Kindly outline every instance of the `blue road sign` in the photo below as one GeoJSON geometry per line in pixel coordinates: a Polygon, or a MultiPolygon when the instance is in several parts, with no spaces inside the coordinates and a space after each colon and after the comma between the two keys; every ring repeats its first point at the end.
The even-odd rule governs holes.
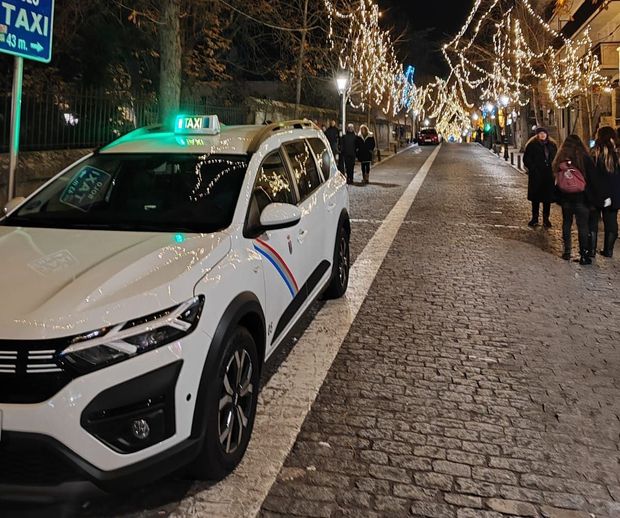
{"type": "Polygon", "coordinates": [[[14,55],[29,59],[47,63],[51,60],[52,52],[52,42],[53,22],[54,0],[0,0],[0,52],[14,55]]]}

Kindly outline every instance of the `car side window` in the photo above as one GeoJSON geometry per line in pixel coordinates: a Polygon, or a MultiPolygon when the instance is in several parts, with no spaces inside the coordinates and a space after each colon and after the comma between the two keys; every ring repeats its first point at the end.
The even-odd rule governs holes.
{"type": "Polygon", "coordinates": [[[332,169],[332,157],[328,151],[326,146],[323,141],[319,138],[312,138],[308,140],[313,151],[318,165],[321,170],[324,179],[330,178],[332,169]]]}
{"type": "Polygon", "coordinates": [[[292,170],[293,176],[299,188],[300,202],[305,199],[321,184],[321,179],[314,160],[311,155],[312,151],[308,143],[304,140],[291,142],[283,145],[285,151],[288,157],[292,170]]]}
{"type": "Polygon", "coordinates": [[[271,203],[287,203],[295,205],[297,201],[292,182],[288,173],[281,155],[279,151],[274,151],[265,158],[259,168],[249,208],[248,219],[249,226],[253,228],[259,225],[261,213],[266,206],[271,203]]]}

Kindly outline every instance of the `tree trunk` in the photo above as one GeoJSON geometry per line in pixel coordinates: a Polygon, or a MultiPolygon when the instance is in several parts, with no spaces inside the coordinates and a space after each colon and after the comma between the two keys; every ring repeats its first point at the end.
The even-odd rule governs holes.
{"type": "Polygon", "coordinates": [[[532,89],[532,96],[531,98],[532,106],[534,110],[536,126],[541,126],[541,123],[539,119],[539,109],[537,99],[537,93],[538,85],[535,85],[532,89]]]}
{"type": "Polygon", "coordinates": [[[305,54],[305,50],[307,34],[308,16],[308,6],[309,0],[304,0],[303,17],[299,55],[297,66],[296,91],[295,118],[299,118],[299,111],[300,111],[303,68],[305,54]]]}
{"type": "Polygon", "coordinates": [[[593,112],[591,104],[591,100],[589,92],[586,92],[584,96],[583,95],[585,107],[584,114],[586,118],[587,126],[586,126],[588,133],[585,137],[585,141],[588,142],[592,138],[593,134],[593,112]]]}
{"type": "Polygon", "coordinates": [[[159,27],[160,57],[159,100],[160,108],[160,119],[163,124],[171,126],[180,106],[181,82],[182,69],[181,62],[182,49],[181,44],[181,31],[180,26],[181,0],[161,0],[161,23],[159,27]]]}

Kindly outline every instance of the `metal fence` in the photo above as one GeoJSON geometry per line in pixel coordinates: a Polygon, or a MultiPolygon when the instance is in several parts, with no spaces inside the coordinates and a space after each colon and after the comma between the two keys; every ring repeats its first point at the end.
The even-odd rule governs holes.
{"type": "MultiPolygon", "coordinates": [[[[60,96],[51,92],[38,96],[25,94],[22,99],[22,111],[20,133],[20,150],[36,150],[98,147],[138,127],[158,122],[159,110],[156,97],[142,99],[120,100],[111,95],[95,91],[89,91],[76,94],[60,96]]],[[[249,108],[242,106],[225,107],[208,105],[204,100],[191,99],[181,103],[181,111],[188,114],[205,113],[217,113],[224,124],[244,124],[248,122],[249,108]]],[[[0,94],[0,153],[9,151],[10,135],[11,103],[11,94],[0,94]]]]}

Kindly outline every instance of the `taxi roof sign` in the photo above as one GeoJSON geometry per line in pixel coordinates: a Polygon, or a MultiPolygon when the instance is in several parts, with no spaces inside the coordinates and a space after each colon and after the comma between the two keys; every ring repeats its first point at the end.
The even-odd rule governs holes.
{"type": "Polygon", "coordinates": [[[175,133],[180,134],[192,134],[215,135],[220,133],[220,123],[217,115],[194,115],[190,116],[182,115],[176,116],[175,127],[175,133]]]}

